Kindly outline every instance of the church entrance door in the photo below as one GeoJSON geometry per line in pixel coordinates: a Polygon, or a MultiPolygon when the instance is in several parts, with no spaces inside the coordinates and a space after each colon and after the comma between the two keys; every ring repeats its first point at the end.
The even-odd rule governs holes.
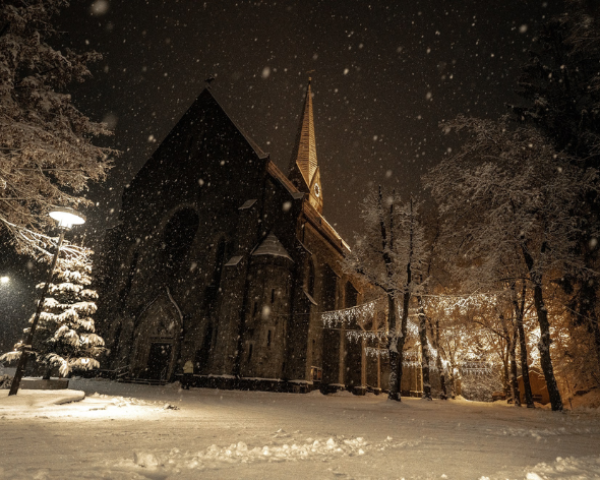
{"type": "Polygon", "coordinates": [[[148,379],[157,380],[166,380],[170,364],[172,351],[172,345],[169,343],[151,343],[146,372],[148,379]]]}

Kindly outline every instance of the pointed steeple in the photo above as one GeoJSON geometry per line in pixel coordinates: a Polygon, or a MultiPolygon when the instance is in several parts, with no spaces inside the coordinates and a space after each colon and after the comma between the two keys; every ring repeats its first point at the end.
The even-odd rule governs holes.
{"type": "Polygon", "coordinates": [[[300,123],[290,163],[290,170],[289,177],[299,190],[305,192],[310,193],[310,203],[321,213],[323,203],[322,190],[318,176],[318,172],[319,168],[317,158],[313,108],[311,85],[311,78],[309,78],[303,109],[300,118],[300,123]]]}

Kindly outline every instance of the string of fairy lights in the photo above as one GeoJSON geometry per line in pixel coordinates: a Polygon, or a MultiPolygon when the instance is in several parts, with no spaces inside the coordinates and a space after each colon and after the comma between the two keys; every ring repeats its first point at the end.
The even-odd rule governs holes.
{"type": "MultiPolygon", "coordinates": [[[[384,325],[378,325],[376,317],[378,312],[387,312],[387,305],[380,302],[387,297],[383,296],[359,305],[337,310],[322,312],[321,319],[325,328],[342,331],[350,342],[362,342],[365,355],[374,358],[389,358],[389,350],[383,347],[389,338],[389,332],[379,329],[384,325]],[[371,329],[365,327],[370,325],[371,329]]],[[[497,302],[502,292],[494,292],[485,294],[479,293],[448,295],[422,294],[422,298],[426,298],[428,302],[435,298],[437,308],[441,308],[446,313],[451,313],[457,309],[462,313],[485,302],[497,302]]],[[[492,373],[494,368],[494,361],[478,358],[465,358],[455,362],[454,367],[459,369],[463,375],[488,375],[492,373]]],[[[421,368],[423,364],[420,354],[417,349],[403,352],[403,367],[421,368]]],[[[415,348],[420,345],[418,337],[418,324],[411,319],[418,318],[418,308],[411,308],[407,325],[407,336],[416,338],[415,348]]],[[[429,370],[438,371],[437,357],[439,352],[429,343],[428,348],[430,355],[429,370]]],[[[398,318],[402,318],[403,310],[400,304],[396,311],[398,318]]],[[[448,368],[449,362],[441,359],[442,368],[448,368]]]]}

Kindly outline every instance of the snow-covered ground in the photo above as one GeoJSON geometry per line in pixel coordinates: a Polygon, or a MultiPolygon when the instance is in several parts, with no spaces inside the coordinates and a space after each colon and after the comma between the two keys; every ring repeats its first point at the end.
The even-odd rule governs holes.
{"type": "Polygon", "coordinates": [[[9,390],[4,389],[0,391],[0,417],[12,414],[22,414],[28,409],[37,409],[50,406],[59,405],[80,401],[85,398],[85,392],[76,390],[36,390],[20,389],[16,396],[8,396],[9,390]]]}
{"type": "Polygon", "coordinates": [[[426,402],[419,399],[405,399],[402,404],[390,403],[382,396],[357,397],[347,394],[324,396],[315,392],[305,395],[199,389],[180,392],[176,385],[159,387],[119,384],[103,381],[77,379],[71,382],[71,388],[88,392],[84,401],[57,406],[8,408],[0,396],[0,478],[5,479],[256,479],[308,478],[313,479],[518,479],[577,479],[600,478],[600,412],[595,410],[562,413],[464,401],[426,402]]]}

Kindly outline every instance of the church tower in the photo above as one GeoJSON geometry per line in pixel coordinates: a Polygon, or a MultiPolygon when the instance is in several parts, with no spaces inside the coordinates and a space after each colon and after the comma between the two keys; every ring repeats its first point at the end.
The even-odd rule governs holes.
{"type": "Polygon", "coordinates": [[[322,213],[323,205],[323,195],[320,177],[320,172],[317,159],[311,85],[311,79],[309,78],[307,90],[302,112],[300,118],[300,123],[290,163],[290,167],[289,178],[300,191],[309,194],[309,203],[320,213],[322,213]]]}

